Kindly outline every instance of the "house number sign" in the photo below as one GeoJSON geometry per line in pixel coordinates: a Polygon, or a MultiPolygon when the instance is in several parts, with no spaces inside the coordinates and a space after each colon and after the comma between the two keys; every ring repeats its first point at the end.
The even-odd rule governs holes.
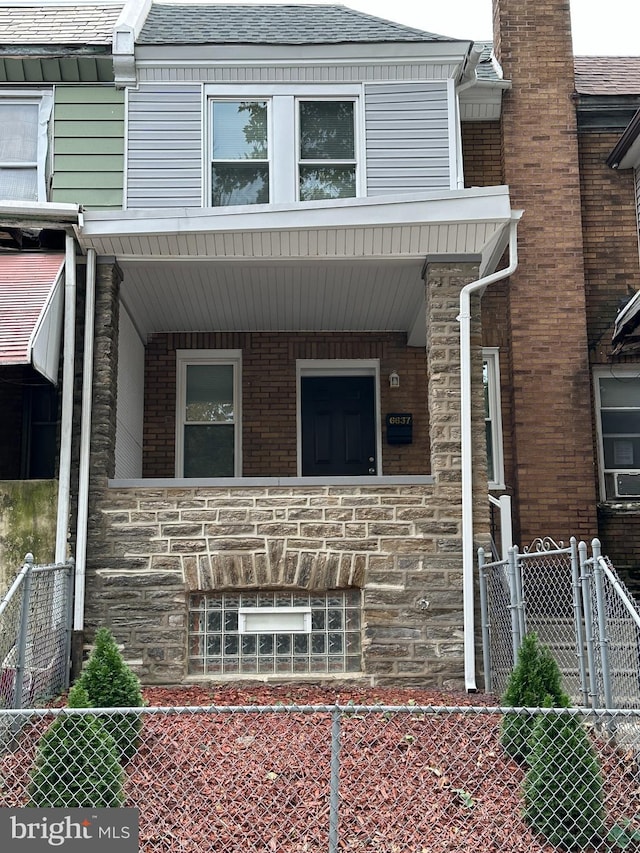
{"type": "Polygon", "coordinates": [[[386,418],[387,444],[407,444],[412,443],[412,438],[413,416],[411,413],[388,413],[386,418]]]}

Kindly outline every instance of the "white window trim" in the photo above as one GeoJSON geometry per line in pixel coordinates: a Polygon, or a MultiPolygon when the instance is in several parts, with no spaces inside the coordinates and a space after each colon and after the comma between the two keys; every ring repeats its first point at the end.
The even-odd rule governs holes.
{"type": "Polygon", "coordinates": [[[505,490],[503,437],[501,405],[499,347],[483,347],[482,352],[483,361],[487,364],[489,409],[489,416],[492,426],[492,451],[494,466],[494,479],[488,481],[488,489],[493,490],[505,490]]]}
{"type": "Polygon", "coordinates": [[[300,168],[304,163],[315,164],[319,162],[314,160],[304,161],[300,155],[300,111],[299,106],[301,102],[318,101],[334,102],[339,101],[347,101],[353,103],[354,139],[354,158],[350,160],[341,160],[337,159],[321,161],[330,165],[353,165],[355,169],[355,197],[362,197],[361,143],[360,139],[361,135],[360,130],[361,124],[359,104],[363,101],[357,96],[348,96],[341,94],[329,96],[313,95],[301,95],[295,98],[294,114],[295,126],[295,200],[300,202],[300,168]]]}
{"type": "MultiPolygon", "coordinates": [[[[615,496],[607,497],[605,478],[605,472],[612,473],[636,473],[640,474],[640,469],[619,469],[605,468],[603,433],[602,429],[601,408],[600,379],[605,378],[637,378],[640,373],[640,364],[632,365],[618,365],[614,367],[600,368],[594,368],[593,373],[595,412],[595,421],[597,441],[598,472],[600,499],[604,502],[626,502],[634,498],[619,498],[615,496]]],[[[634,500],[639,501],[640,497],[634,500]]]]}
{"type": "Polygon", "coordinates": [[[242,350],[224,350],[220,349],[192,350],[176,350],[176,432],[175,455],[175,478],[183,478],[184,464],[184,414],[186,406],[186,371],[188,365],[214,365],[231,364],[233,368],[234,417],[234,477],[242,477],[242,420],[241,416],[242,408],[241,392],[242,378],[242,350]]]}
{"type": "Polygon", "coordinates": [[[335,376],[374,376],[374,394],[376,445],[376,476],[382,476],[382,439],[381,416],[380,383],[380,363],[378,359],[299,359],[296,362],[297,432],[297,476],[302,478],[302,423],[301,400],[301,379],[312,376],[328,377],[335,376]]]}
{"type": "MultiPolygon", "coordinates": [[[[299,125],[297,103],[301,100],[350,100],[354,102],[354,109],[356,172],[356,197],[361,197],[364,192],[365,181],[363,84],[334,85],[306,83],[302,84],[209,84],[204,86],[204,100],[205,128],[203,152],[203,165],[205,200],[204,207],[211,207],[211,115],[210,102],[218,100],[260,100],[268,102],[268,131],[270,190],[269,206],[280,203],[308,203],[299,201],[298,181],[299,125]]],[[[250,209],[261,205],[242,205],[250,209]]]]}
{"type": "MultiPolygon", "coordinates": [[[[49,124],[53,107],[53,93],[40,90],[4,90],[0,97],[0,104],[31,104],[38,103],[39,108],[37,142],[37,160],[33,163],[22,163],[17,167],[28,168],[36,167],[37,185],[37,202],[47,202],[47,166],[49,154],[49,124]]],[[[7,162],[0,165],[10,166],[15,168],[17,164],[11,164],[7,162]]]]}

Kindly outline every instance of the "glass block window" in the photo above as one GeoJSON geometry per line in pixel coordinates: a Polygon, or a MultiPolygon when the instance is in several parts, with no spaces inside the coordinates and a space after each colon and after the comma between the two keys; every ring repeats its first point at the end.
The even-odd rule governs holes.
{"type": "Polygon", "coordinates": [[[361,590],[347,590],[318,594],[283,592],[252,592],[191,595],[190,601],[189,626],[189,672],[194,675],[251,674],[318,674],[359,672],[361,668],[361,590]],[[264,608],[264,618],[253,620],[246,618],[247,610],[264,608]],[[245,630],[245,626],[264,625],[264,630],[245,630]]]}

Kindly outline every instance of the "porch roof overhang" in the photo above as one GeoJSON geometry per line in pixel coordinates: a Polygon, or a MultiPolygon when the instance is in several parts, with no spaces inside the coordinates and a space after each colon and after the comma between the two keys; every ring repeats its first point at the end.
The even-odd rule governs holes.
{"type": "Polygon", "coordinates": [[[30,365],[53,384],[57,383],[63,311],[63,275],[65,255],[60,253],[41,254],[35,253],[0,256],[0,365],[11,366],[30,365]]]}
{"type": "Polygon", "coordinates": [[[115,258],[123,271],[122,298],[144,338],[150,332],[214,329],[224,331],[406,331],[410,345],[424,345],[424,261],[440,257],[479,263],[481,275],[494,270],[506,246],[511,213],[508,186],[431,193],[314,202],[305,204],[197,209],[86,211],[80,240],[83,247],[115,258]]]}

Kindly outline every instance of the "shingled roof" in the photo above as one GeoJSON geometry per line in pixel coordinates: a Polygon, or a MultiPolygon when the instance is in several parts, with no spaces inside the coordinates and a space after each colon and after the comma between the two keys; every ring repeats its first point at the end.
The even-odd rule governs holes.
{"type": "Polygon", "coordinates": [[[585,95],[640,95],[640,56],[619,57],[589,56],[575,56],[575,84],[577,93],[585,95]]]}
{"type": "Polygon", "coordinates": [[[6,4],[0,6],[0,45],[111,45],[113,27],[123,7],[123,3],[69,4],[42,3],[33,5],[6,4]]]}
{"type": "Polygon", "coordinates": [[[175,5],[153,4],[137,41],[141,45],[184,44],[332,44],[358,42],[456,42],[460,40],[423,31],[385,20],[338,5],[325,6],[313,5],[229,5],[213,4],[175,5]]]}

